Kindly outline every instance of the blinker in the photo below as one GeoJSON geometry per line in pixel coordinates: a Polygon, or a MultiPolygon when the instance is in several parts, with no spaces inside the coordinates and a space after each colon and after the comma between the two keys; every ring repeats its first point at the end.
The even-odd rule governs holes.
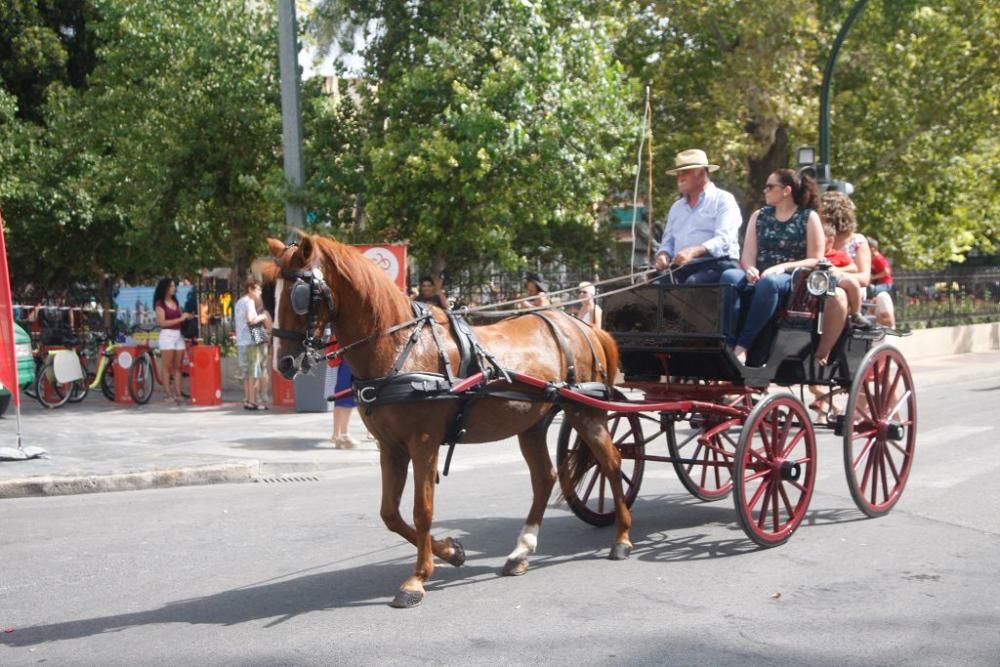
{"type": "Polygon", "coordinates": [[[293,285],[290,292],[290,301],[293,311],[298,315],[304,315],[308,314],[312,297],[310,285],[301,279],[297,279],[293,285]]]}

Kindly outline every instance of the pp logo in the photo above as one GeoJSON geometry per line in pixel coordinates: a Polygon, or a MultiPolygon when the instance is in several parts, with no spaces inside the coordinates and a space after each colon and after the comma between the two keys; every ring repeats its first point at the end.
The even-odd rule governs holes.
{"type": "Polygon", "coordinates": [[[390,251],[384,248],[374,247],[366,250],[363,254],[371,260],[394,282],[396,282],[400,272],[400,265],[395,255],[390,251]]]}

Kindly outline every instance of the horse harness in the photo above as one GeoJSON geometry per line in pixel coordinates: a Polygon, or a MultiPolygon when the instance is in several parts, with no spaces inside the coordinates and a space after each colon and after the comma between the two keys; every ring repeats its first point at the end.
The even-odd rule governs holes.
{"type": "MultiPolygon", "coordinates": [[[[305,352],[299,362],[300,372],[307,372],[322,359],[342,355],[347,349],[367,342],[376,336],[390,333],[412,326],[412,330],[386,377],[366,380],[356,378],[352,385],[357,403],[369,414],[379,405],[422,400],[458,400],[457,412],[443,444],[449,447],[443,472],[447,476],[455,445],[465,437],[469,408],[473,401],[486,397],[523,401],[560,402],[560,388],[569,387],[581,394],[604,400],[608,398],[607,374],[582,323],[566,315],[582,331],[590,349],[595,371],[605,377],[605,382],[577,382],[573,356],[564,332],[546,312],[533,312],[526,315],[540,318],[545,322],[568,364],[564,383],[549,382],[541,394],[490,385],[499,380],[508,386],[513,384],[509,370],[503,368],[493,355],[481,345],[467,321],[458,313],[446,311],[451,331],[459,350],[459,367],[456,375],[440,338],[432,312],[421,302],[411,302],[414,319],[324,355],[329,336],[319,336],[318,311],[324,301],[332,319],[335,305],[332,294],[320,269],[315,267],[308,271],[293,271],[285,267],[281,257],[277,262],[284,278],[294,281],[288,296],[294,313],[307,318],[306,333],[276,328],[272,328],[272,336],[302,342],[305,352]],[[443,372],[400,372],[428,321],[443,372]],[[457,383],[479,372],[483,374],[479,381],[457,392],[453,390],[457,383]]],[[[289,243],[285,252],[297,246],[289,243]]]]}
{"type": "MultiPolygon", "coordinates": [[[[591,397],[605,399],[609,396],[605,382],[576,383],[576,371],[567,339],[561,329],[551,318],[539,313],[529,313],[545,321],[567,362],[565,383],[550,383],[541,393],[515,390],[508,387],[514,383],[509,370],[504,368],[491,353],[482,346],[468,322],[458,313],[446,311],[450,330],[459,350],[458,373],[454,371],[438,331],[438,325],[429,309],[422,303],[412,302],[416,323],[386,377],[371,379],[355,379],[353,385],[356,401],[369,415],[378,405],[427,400],[454,400],[458,402],[457,411],[443,443],[448,447],[443,474],[448,474],[455,445],[462,441],[467,431],[466,425],[472,402],[486,397],[522,401],[543,401],[555,404],[560,401],[559,389],[568,386],[591,397]],[[400,372],[428,321],[442,372],[400,372]],[[482,376],[478,382],[459,391],[453,391],[458,382],[480,372],[482,376]]],[[[590,347],[595,369],[602,375],[607,375],[589,338],[585,336],[590,347]]]]}

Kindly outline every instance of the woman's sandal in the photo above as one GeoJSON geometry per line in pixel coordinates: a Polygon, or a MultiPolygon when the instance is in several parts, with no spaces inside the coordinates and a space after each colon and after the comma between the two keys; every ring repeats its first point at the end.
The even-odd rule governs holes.
{"type": "Polygon", "coordinates": [[[257,405],[254,403],[248,401],[244,401],[243,408],[246,410],[251,411],[255,411],[259,409],[257,405]]]}

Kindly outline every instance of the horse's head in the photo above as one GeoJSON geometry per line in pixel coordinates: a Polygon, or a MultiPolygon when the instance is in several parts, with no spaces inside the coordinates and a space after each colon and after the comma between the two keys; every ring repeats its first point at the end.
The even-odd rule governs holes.
{"type": "Polygon", "coordinates": [[[274,367],[287,379],[292,379],[297,373],[306,372],[323,361],[330,323],[335,314],[335,304],[332,292],[327,284],[312,237],[304,236],[299,243],[287,245],[275,239],[268,239],[268,247],[275,260],[260,267],[266,281],[275,283],[275,308],[272,332],[274,339],[274,367]]]}

